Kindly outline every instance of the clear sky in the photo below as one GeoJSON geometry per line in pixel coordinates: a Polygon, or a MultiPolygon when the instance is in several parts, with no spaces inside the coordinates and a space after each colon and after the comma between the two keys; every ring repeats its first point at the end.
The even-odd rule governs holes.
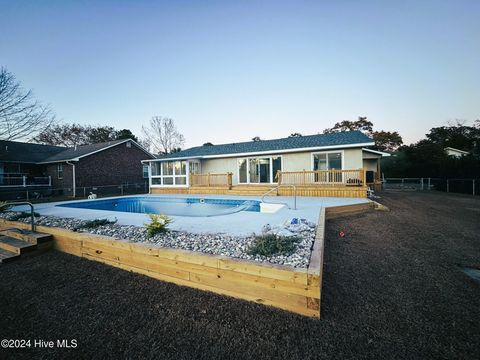
{"type": "Polygon", "coordinates": [[[480,117],[480,0],[353,1],[154,1],[8,1],[0,0],[0,65],[6,66],[28,88],[34,88],[37,98],[51,105],[59,118],[67,122],[108,125],[131,129],[136,135],[154,114],[174,118],[180,131],[185,135],[187,148],[207,142],[218,143],[246,141],[257,135],[266,139],[287,136],[292,132],[315,134],[341,120],[367,116],[378,130],[398,130],[407,143],[419,140],[431,127],[443,125],[457,118],[472,122],[480,117]]]}

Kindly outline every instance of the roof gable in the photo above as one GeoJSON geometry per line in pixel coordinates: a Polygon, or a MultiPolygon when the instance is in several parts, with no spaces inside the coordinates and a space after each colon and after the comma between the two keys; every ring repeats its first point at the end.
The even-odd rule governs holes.
{"type": "Polygon", "coordinates": [[[6,141],[0,141],[0,161],[35,163],[50,163],[76,160],[127,142],[131,142],[135,146],[144,151],[146,155],[155,158],[155,156],[151,154],[132,139],[121,139],[112,141],[78,146],[70,148],[38,144],[6,141]],[[4,151],[6,146],[9,151],[4,151]]]}

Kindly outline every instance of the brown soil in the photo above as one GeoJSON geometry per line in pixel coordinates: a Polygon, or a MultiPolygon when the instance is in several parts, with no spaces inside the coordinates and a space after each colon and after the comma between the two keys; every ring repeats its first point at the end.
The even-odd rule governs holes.
{"type": "Polygon", "coordinates": [[[174,285],[55,251],[33,258],[0,266],[0,339],[24,339],[39,340],[75,339],[78,343],[77,349],[34,349],[19,351],[0,349],[0,358],[75,358],[240,359],[270,358],[285,359],[370,358],[401,359],[478,358],[480,339],[480,285],[460,271],[463,266],[480,267],[480,200],[471,197],[433,193],[383,193],[380,202],[391,208],[391,212],[375,212],[328,221],[322,304],[322,320],[313,320],[271,308],[174,285]],[[345,237],[339,237],[340,230],[346,233],[345,237]]]}

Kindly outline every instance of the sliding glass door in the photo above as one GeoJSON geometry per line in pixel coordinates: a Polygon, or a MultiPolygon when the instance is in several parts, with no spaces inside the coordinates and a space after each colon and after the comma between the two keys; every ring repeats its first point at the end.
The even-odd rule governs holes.
{"type": "Polygon", "coordinates": [[[239,183],[261,184],[264,183],[272,183],[276,181],[276,177],[277,171],[281,171],[281,156],[276,156],[274,157],[250,158],[238,159],[238,167],[239,183]]]}

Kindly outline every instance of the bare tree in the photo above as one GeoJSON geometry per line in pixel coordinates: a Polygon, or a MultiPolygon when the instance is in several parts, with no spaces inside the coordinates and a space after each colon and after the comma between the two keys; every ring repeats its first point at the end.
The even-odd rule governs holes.
{"type": "Polygon", "coordinates": [[[154,152],[161,154],[166,154],[177,151],[185,142],[184,136],[177,130],[174,120],[167,117],[155,116],[150,120],[149,127],[142,126],[142,132],[146,142],[150,143],[151,149],[154,152]]]}
{"type": "Polygon", "coordinates": [[[9,72],[6,68],[0,67],[0,139],[9,140],[19,139],[29,137],[48,127],[54,123],[55,118],[50,108],[41,104],[34,99],[32,90],[24,90],[13,74],[9,72]]]}

